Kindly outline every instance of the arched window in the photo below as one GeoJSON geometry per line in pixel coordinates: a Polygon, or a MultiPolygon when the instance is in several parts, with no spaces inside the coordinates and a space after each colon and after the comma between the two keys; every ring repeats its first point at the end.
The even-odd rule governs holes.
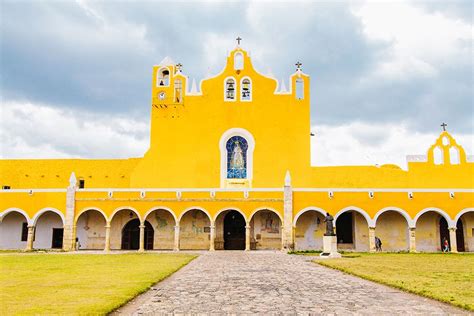
{"type": "Polygon", "coordinates": [[[439,165],[444,163],[443,151],[442,150],[438,145],[433,151],[434,163],[435,165],[439,165]]]}
{"type": "Polygon", "coordinates": [[[243,70],[244,68],[244,59],[242,53],[235,53],[234,58],[234,69],[237,70],[243,70]]]}
{"type": "Polygon", "coordinates": [[[454,147],[450,147],[449,151],[450,159],[450,163],[451,165],[455,165],[460,164],[460,161],[459,152],[458,148],[454,147]]]}
{"type": "Polygon", "coordinates": [[[226,144],[227,156],[227,179],[243,179],[247,178],[247,154],[248,144],[245,138],[238,136],[233,136],[228,140],[226,144]]]}
{"type": "Polygon", "coordinates": [[[168,69],[167,68],[163,68],[159,70],[158,75],[157,82],[157,86],[169,86],[169,77],[170,73],[168,69]]]}
{"type": "Polygon", "coordinates": [[[297,100],[301,100],[304,99],[304,81],[301,79],[296,79],[296,98],[297,100]]]}
{"type": "Polygon", "coordinates": [[[243,78],[241,82],[241,101],[251,101],[252,99],[252,84],[250,79],[248,78],[243,78]]]}
{"type": "Polygon", "coordinates": [[[228,101],[235,101],[236,97],[235,96],[236,84],[234,79],[232,78],[230,78],[225,81],[225,100],[228,101]]]}
{"type": "Polygon", "coordinates": [[[181,103],[182,101],[182,80],[178,79],[176,79],[174,83],[174,90],[175,90],[174,94],[175,102],[177,103],[181,103]]]}

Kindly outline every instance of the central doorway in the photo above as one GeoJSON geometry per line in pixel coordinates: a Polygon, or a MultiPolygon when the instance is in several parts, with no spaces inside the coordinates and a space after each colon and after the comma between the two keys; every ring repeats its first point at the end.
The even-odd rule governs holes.
{"type": "MultiPolygon", "coordinates": [[[[133,219],[127,223],[124,227],[122,231],[122,237],[121,250],[138,250],[140,241],[140,219],[133,219]]],[[[145,221],[145,249],[149,250],[153,249],[154,231],[152,225],[147,221],[145,221]]]]}
{"type": "Polygon", "coordinates": [[[224,250],[245,250],[245,229],[246,223],[244,217],[237,211],[233,210],[225,215],[224,220],[224,250]]]}

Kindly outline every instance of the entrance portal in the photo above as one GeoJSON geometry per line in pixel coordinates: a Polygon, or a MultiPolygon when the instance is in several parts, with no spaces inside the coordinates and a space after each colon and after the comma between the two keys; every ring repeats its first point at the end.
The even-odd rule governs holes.
{"type": "Polygon", "coordinates": [[[246,223],[244,217],[237,211],[233,210],[225,215],[224,222],[224,249],[229,250],[245,250],[245,229],[246,223]]]}
{"type": "MultiPolygon", "coordinates": [[[[138,250],[140,241],[139,242],[140,236],[140,219],[133,219],[127,223],[124,227],[122,231],[122,240],[121,249],[126,250],[138,250]]],[[[147,221],[145,221],[145,249],[148,250],[154,249],[153,248],[154,231],[151,224],[147,221]]]]}
{"type": "Polygon", "coordinates": [[[442,215],[439,222],[440,241],[441,249],[442,251],[444,247],[444,245],[443,240],[446,238],[449,244],[449,248],[451,248],[451,244],[449,232],[448,228],[448,224],[446,220],[442,215]]]}
{"type": "Polygon", "coordinates": [[[53,228],[52,240],[52,244],[51,248],[56,249],[61,249],[63,245],[63,228],[53,228]]]}

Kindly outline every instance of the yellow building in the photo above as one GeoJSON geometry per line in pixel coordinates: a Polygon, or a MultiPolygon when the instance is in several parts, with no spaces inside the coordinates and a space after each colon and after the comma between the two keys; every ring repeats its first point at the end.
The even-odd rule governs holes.
{"type": "Polygon", "coordinates": [[[0,249],[61,248],[65,250],[80,249],[210,249],[322,249],[325,216],[327,212],[334,216],[339,250],[375,251],[375,235],[382,240],[383,251],[440,251],[443,238],[449,239],[451,251],[474,251],[474,167],[473,160],[447,131],[443,131],[423,156],[408,156],[408,171],[395,165],[365,166],[314,167],[310,163],[310,77],[302,72],[300,63],[290,77],[288,91],[283,83],[259,73],[253,67],[248,53],[238,46],[227,55],[227,64],[220,74],[202,81],[198,87],[188,81],[180,65],[167,58],[153,68],[151,104],[151,136],[149,149],[142,158],[103,160],[72,159],[30,160],[0,160],[0,249]]]}

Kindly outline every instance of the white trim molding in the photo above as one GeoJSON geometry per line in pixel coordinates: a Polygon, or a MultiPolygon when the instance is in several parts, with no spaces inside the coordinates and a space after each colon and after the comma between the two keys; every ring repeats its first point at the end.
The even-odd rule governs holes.
{"type": "Polygon", "coordinates": [[[246,223],[248,222],[247,218],[244,212],[240,209],[236,207],[225,207],[227,208],[220,209],[215,215],[213,221],[214,219],[214,223],[217,220],[218,216],[226,211],[232,211],[234,210],[240,213],[243,217],[246,223]]]}
{"type": "Polygon", "coordinates": [[[2,222],[6,215],[11,214],[9,213],[15,212],[23,215],[27,221],[28,225],[32,225],[32,221],[29,216],[24,210],[17,208],[9,208],[0,213],[0,223],[2,222]]]}
{"type": "MultiPolygon", "coordinates": [[[[226,143],[231,137],[238,136],[245,138],[247,142],[248,146],[246,155],[247,179],[251,185],[252,181],[253,175],[253,157],[255,146],[255,141],[253,135],[248,131],[242,128],[231,128],[224,132],[221,137],[219,141],[220,157],[220,166],[221,188],[225,186],[225,182],[227,179],[227,152],[226,143]]],[[[249,190],[248,188],[236,190],[239,191],[249,190]]]]}
{"type": "Polygon", "coordinates": [[[325,217],[327,213],[325,210],[318,207],[312,206],[308,207],[307,207],[299,211],[295,216],[293,222],[293,226],[296,227],[297,221],[301,215],[302,215],[307,212],[314,211],[324,216],[325,217]]]}
{"type": "Polygon", "coordinates": [[[281,214],[276,210],[273,208],[262,206],[264,207],[259,207],[252,212],[249,217],[249,222],[250,222],[255,214],[260,211],[271,211],[275,213],[279,218],[281,222],[281,225],[283,225],[283,218],[281,214]]]}
{"type": "Polygon", "coordinates": [[[38,220],[40,216],[47,212],[51,212],[56,214],[60,216],[64,227],[65,223],[65,217],[63,213],[57,209],[55,208],[51,208],[47,207],[40,210],[36,213],[32,219],[32,225],[36,226],[38,220]]]}
{"type": "Polygon", "coordinates": [[[147,211],[143,217],[143,220],[146,221],[147,217],[152,213],[155,211],[157,211],[161,210],[169,212],[173,217],[175,221],[175,226],[178,221],[176,215],[170,208],[162,206],[156,206],[158,207],[153,207],[147,211]]]}
{"type": "Polygon", "coordinates": [[[456,227],[456,224],[451,218],[444,210],[434,207],[428,207],[418,212],[413,220],[415,226],[416,226],[418,219],[424,214],[431,211],[437,213],[445,218],[448,224],[448,226],[449,228],[456,227]]]}
{"type": "Polygon", "coordinates": [[[142,222],[142,220],[139,212],[134,208],[130,206],[122,206],[115,209],[110,216],[107,221],[107,224],[111,223],[116,213],[117,213],[123,210],[128,210],[134,212],[137,216],[140,221],[141,224],[142,222]]]}
{"type": "Polygon", "coordinates": [[[178,217],[177,226],[179,226],[182,218],[187,212],[194,210],[199,210],[205,213],[208,217],[211,224],[213,223],[212,217],[209,212],[205,209],[201,207],[197,206],[193,206],[193,207],[186,208],[185,210],[181,212],[180,216],[178,217]]]}
{"type": "Polygon", "coordinates": [[[400,208],[396,207],[385,207],[377,212],[375,215],[373,220],[375,225],[377,224],[377,221],[380,216],[384,213],[386,212],[393,211],[398,213],[404,217],[406,219],[408,227],[411,228],[415,228],[415,223],[414,221],[406,211],[400,208]]]}
{"type": "Polygon", "coordinates": [[[456,226],[458,221],[461,217],[463,215],[469,212],[474,212],[474,208],[470,207],[472,208],[467,208],[460,211],[456,216],[454,220],[454,225],[456,226]]]}
{"type": "Polygon", "coordinates": [[[350,207],[346,207],[337,212],[335,216],[334,217],[334,226],[336,226],[336,222],[338,217],[345,212],[350,211],[355,211],[363,215],[367,222],[369,228],[370,227],[375,227],[375,221],[370,217],[366,211],[358,207],[354,206],[348,206],[350,207]]]}
{"type": "Polygon", "coordinates": [[[108,217],[105,212],[101,209],[97,207],[87,207],[80,210],[75,218],[75,222],[76,224],[80,216],[88,211],[96,211],[100,213],[104,216],[104,220],[105,220],[107,224],[108,220],[108,217]]]}

